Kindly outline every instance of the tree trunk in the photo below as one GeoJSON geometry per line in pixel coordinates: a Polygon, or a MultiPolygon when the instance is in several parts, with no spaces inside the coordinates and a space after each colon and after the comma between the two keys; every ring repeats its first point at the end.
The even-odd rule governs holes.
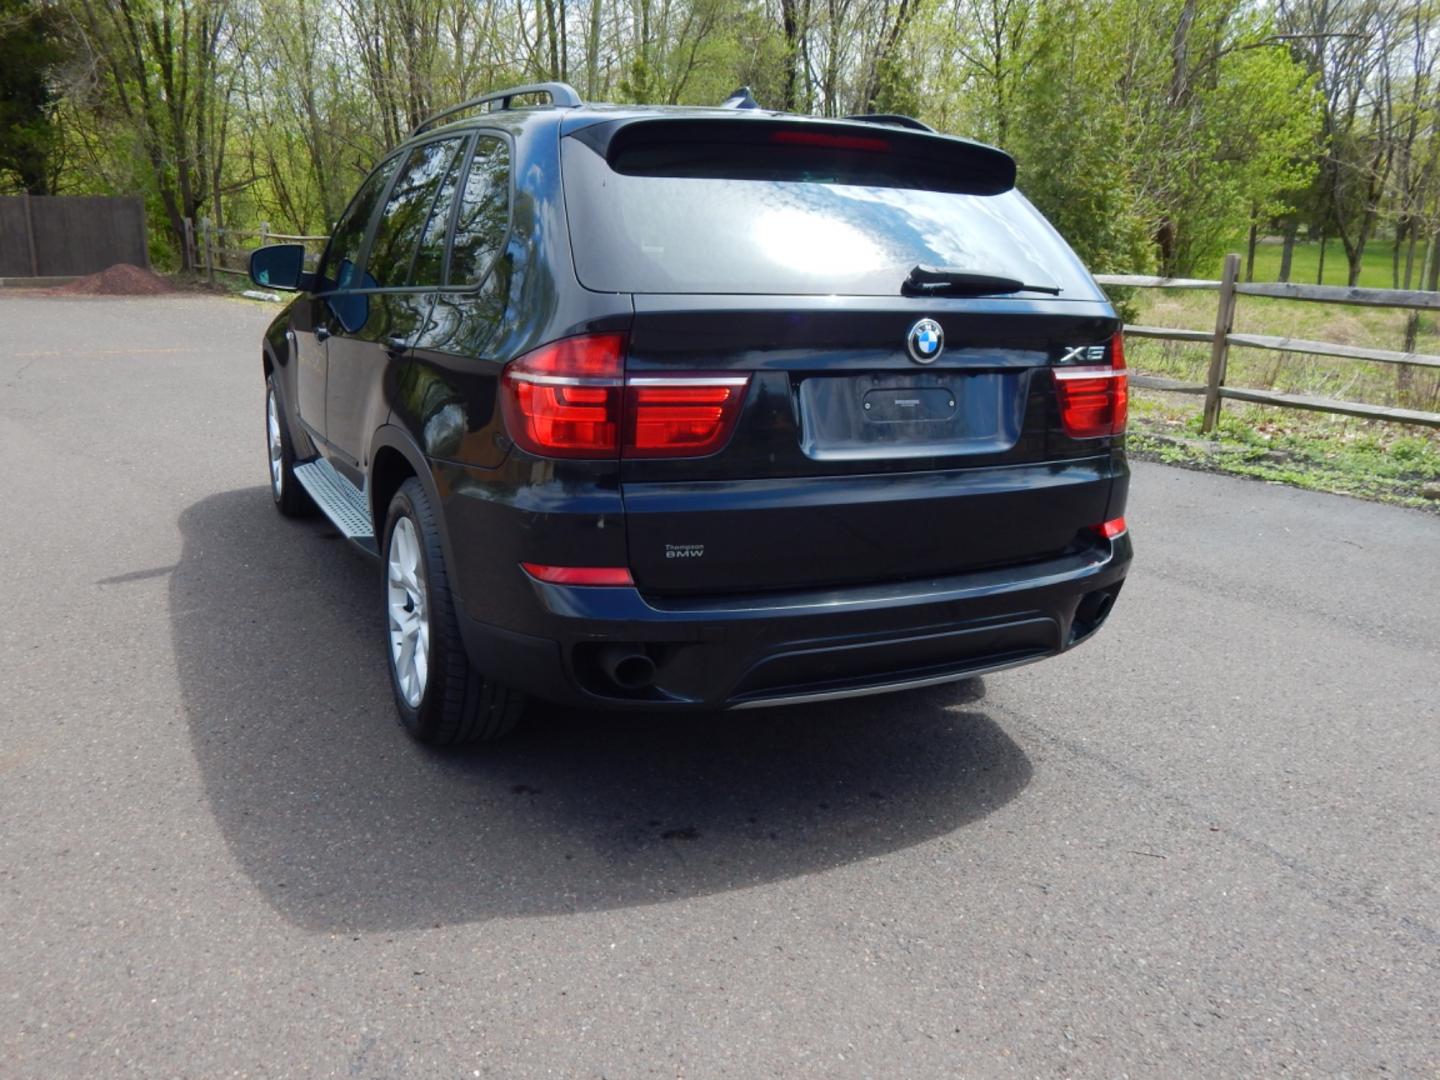
{"type": "Polygon", "coordinates": [[[544,0],[543,6],[548,50],[548,69],[546,73],[546,79],[556,79],[560,77],[559,45],[557,27],[555,6],[553,0],[544,0]]]}
{"type": "Polygon", "coordinates": [[[803,32],[799,17],[799,0],[781,0],[782,26],[785,42],[783,110],[792,112],[797,110],[799,104],[798,93],[801,71],[800,39],[803,32]]]}
{"type": "Polygon", "coordinates": [[[586,96],[587,100],[597,100],[600,95],[598,72],[599,49],[602,8],[601,0],[592,0],[589,22],[586,51],[586,96]]]}
{"type": "Polygon", "coordinates": [[[1430,291],[1440,291],[1440,228],[1437,228],[1432,235],[1428,260],[1425,288],[1430,291]]]}
{"type": "Polygon", "coordinates": [[[1400,289],[1400,256],[1407,224],[1403,218],[1397,222],[1395,240],[1392,250],[1392,289],[1400,289]]]}
{"type": "Polygon", "coordinates": [[[1249,282],[1254,282],[1254,267],[1258,238],[1258,222],[1252,215],[1248,237],[1245,280],[1249,282]]]}
{"type": "Polygon", "coordinates": [[[1352,250],[1347,252],[1347,285],[1351,287],[1357,286],[1363,265],[1363,246],[1357,246],[1352,250]]]}
{"type": "MultiPolygon", "coordinates": [[[[1408,290],[1412,285],[1419,230],[1415,222],[1411,222],[1407,230],[1408,236],[1405,270],[1403,281],[1404,288],[1408,290]]],[[[1397,253],[1400,246],[1397,237],[1397,253]]]]}
{"type": "Polygon", "coordinates": [[[889,30],[873,62],[862,106],[865,112],[876,111],[885,77],[889,72],[890,65],[894,63],[900,44],[914,10],[911,0],[900,0],[895,21],[889,30]]]}
{"type": "Polygon", "coordinates": [[[1283,283],[1289,281],[1292,265],[1293,253],[1299,224],[1294,219],[1286,222],[1278,280],[1283,283]]]}

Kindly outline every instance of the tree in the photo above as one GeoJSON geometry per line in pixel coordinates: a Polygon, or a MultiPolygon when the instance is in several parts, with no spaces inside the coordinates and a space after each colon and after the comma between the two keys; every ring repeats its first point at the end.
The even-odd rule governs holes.
{"type": "Polygon", "coordinates": [[[1319,175],[1321,223],[1340,237],[1348,261],[1348,284],[1357,284],[1365,249],[1375,227],[1395,159],[1393,91],[1397,52],[1403,52],[1401,0],[1358,0],[1340,5],[1330,0],[1279,0],[1279,19],[1297,57],[1309,68],[1318,86],[1321,103],[1322,138],[1319,175]]]}
{"type": "Polygon", "coordinates": [[[8,178],[21,189],[33,195],[52,195],[55,185],[55,168],[59,137],[55,116],[57,100],[57,70],[70,56],[62,37],[60,16],[55,8],[28,0],[0,0],[0,183],[8,178]]]}
{"type": "Polygon", "coordinates": [[[232,96],[235,87],[230,0],[72,0],[75,29],[94,76],[89,85],[75,89],[100,127],[117,126],[129,136],[142,158],[145,179],[162,206],[173,239],[181,251],[182,265],[188,268],[189,253],[183,243],[186,219],[195,219],[203,208],[210,207],[219,215],[232,96]]]}

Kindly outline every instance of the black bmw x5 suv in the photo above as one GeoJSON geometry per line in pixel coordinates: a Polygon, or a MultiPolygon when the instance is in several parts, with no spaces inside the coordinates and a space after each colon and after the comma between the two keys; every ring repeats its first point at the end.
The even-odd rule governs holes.
{"type": "Polygon", "coordinates": [[[1064,241],[1014,187],[1015,165],[1007,154],[894,115],[820,119],[755,109],[586,105],[563,83],[489,94],[432,118],[373,171],[343,215],[313,273],[298,246],[265,247],[252,254],[251,275],[261,285],[299,290],[262,342],[272,494],[285,515],[318,509],[381,562],[389,661],[398,712],[411,735],[436,744],[495,737],[513,726],[528,694],[574,705],[630,709],[721,709],[809,701],[939,683],[1055,655],[1093,634],[1109,613],[1132,556],[1124,521],[1126,380],[1117,314],[1064,241]]]}

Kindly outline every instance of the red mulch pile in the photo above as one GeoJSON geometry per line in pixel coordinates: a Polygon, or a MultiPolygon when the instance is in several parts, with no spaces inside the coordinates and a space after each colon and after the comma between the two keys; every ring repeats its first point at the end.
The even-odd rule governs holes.
{"type": "Polygon", "coordinates": [[[172,293],[177,291],[170,282],[153,272],[131,264],[122,263],[49,290],[54,295],[146,296],[172,293]]]}

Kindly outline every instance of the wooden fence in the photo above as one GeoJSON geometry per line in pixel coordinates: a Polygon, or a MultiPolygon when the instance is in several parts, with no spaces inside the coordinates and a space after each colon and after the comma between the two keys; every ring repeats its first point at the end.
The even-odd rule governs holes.
{"type": "Polygon", "coordinates": [[[301,243],[307,246],[307,263],[313,265],[329,236],[288,234],[271,231],[269,224],[263,221],[257,229],[220,228],[207,218],[202,218],[198,225],[186,220],[186,243],[192,254],[191,265],[202,268],[212,285],[218,273],[248,276],[248,258],[252,249],[272,243],[301,243]],[[240,238],[254,238],[257,242],[233,246],[240,238]],[[232,238],[227,247],[227,237],[232,238]]]}
{"type": "Polygon", "coordinates": [[[1127,337],[1210,343],[1211,356],[1205,385],[1132,373],[1129,382],[1138,387],[1205,396],[1202,431],[1211,432],[1218,421],[1223,401],[1227,399],[1366,418],[1440,427],[1440,414],[1272,391],[1230,387],[1225,384],[1229,350],[1234,346],[1355,360],[1440,368],[1440,356],[1282,337],[1233,332],[1237,296],[1245,295],[1334,304],[1345,304],[1440,312],[1440,293],[1434,292],[1278,283],[1239,283],[1240,255],[1227,255],[1221,281],[1125,275],[1096,275],[1096,280],[1103,285],[1148,288],[1214,290],[1219,293],[1215,329],[1210,331],[1131,325],[1124,326],[1127,337]]]}
{"type": "Polygon", "coordinates": [[[45,196],[0,196],[0,277],[70,277],[94,273],[121,262],[149,268],[144,201],[137,197],[45,196]]]}

